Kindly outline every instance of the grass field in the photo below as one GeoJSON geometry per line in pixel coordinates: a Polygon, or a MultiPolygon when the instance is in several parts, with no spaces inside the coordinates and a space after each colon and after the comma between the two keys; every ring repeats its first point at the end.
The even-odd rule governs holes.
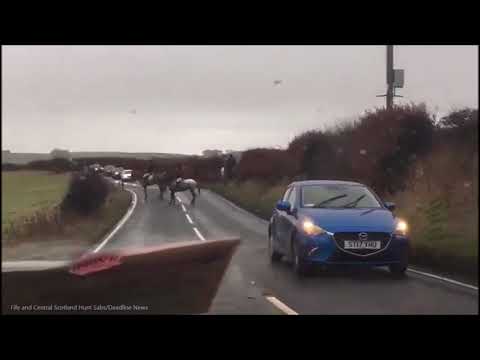
{"type": "Polygon", "coordinates": [[[61,257],[84,251],[88,247],[97,242],[116,224],[125,213],[130,204],[131,195],[117,187],[112,187],[104,204],[97,210],[89,216],[84,216],[70,212],[62,213],[56,205],[60,204],[68,188],[70,176],[66,174],[60,175],[34,171],[24,172],[2,172],[2,252],[6,255],[1,258],[10,259],[50,258],[61,257]]]}
{"type": "Polygon", "coordinates": [[[2,235],[7,226],[13,222],[17,222],[34,214],[38,211],[51,208],[60,203],[68,188],[69,178],[69,174],[51,174],[47,172],[27,171],[2,171],[2,235]]]}

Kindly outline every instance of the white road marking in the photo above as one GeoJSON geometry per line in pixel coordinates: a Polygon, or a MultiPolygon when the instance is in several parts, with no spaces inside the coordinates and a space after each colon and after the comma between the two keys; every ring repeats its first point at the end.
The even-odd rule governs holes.
{"type": "Polygon", "coordinates": [[[184,212],[188,212],[187,211],[184,205],[182,204],[181,205],[182,209],[184,212]]]}
{"type": "Polygon", "coordinates": [[[300,315],[275,297],[271,296],[266,296],[266,299],[270,302],[276,307],[283,312],[288,315],[300,315]]]}
{"type": "Polygon", "coordinates": [[[180,196],[179,198],[176,194],[175,196],[176,198],[179,203],[182,203],[182,200],[180,198],[180,196]]]}
{"type": "Polygon", "coordinates": [[[478,287],[461,282],[455,280],[424,272],[413,269],[408,267],[407,271],[408,271],[422,275],[440,280],[457,285],[471,289],[478,291],[478,287]]]}
{"type": "Polygon", "coordinates": [[[114,228],[96,249],[93,250],[93,253],[95,253],[102,249],[106,244],[118,231],[124,224],[129,218],[132,214],[136,206],[137,202],[137,196],[135,192],[131,190],[127,189],[125,190],[129,191],[133,196],[132,202],[130,206],[130,207],[127,212],[114,228]]]}
{"type": "Polygon", "coordinates": [[[206,240],[196,227],[193,227],[193,229],[198,237],[201,239],[199,240],[205,241],[206,241],[206,240]]]}
{"type": "Polygon", "coordinates": [[[189,215],[187,214],[185,214],[186,217],[190,224],[193,224],[193,222],[189,215]]]}

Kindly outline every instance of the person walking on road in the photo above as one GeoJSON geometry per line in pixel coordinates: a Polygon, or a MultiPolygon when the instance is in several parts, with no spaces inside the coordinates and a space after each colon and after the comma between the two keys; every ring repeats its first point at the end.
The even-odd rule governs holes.
{"type": "Polygon", "coordinates": [[[224,170],[225,180],[230,180],[234,177],[233,176],[234,169],[236,165],[236,161],[233,155],[231,154],[229,154],[225,162],[224,170]]]}

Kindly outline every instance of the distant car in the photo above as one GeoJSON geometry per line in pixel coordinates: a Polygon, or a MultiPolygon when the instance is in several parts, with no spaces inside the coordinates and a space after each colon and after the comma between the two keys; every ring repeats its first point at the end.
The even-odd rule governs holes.
{"type": "Polygon", "coordinates": [[[104,171],[106,176],[113,176],[113,171],[114,173],[115,167],[112,165],[108,165],[104,167],[104,171]]]}
{"type": "Polygon", "coordinates": [[[115,168],[115,170],[113,172],[113,178],[115,179],[120,180],[122,171],[123,171],[123,168],[115,168]]]}
{"type": "Polygon", "coordinates": [[[365,267],[388,266],[393,274],[400,276],[405,273],[408,263],[409,238],[407,233],[408,227],[406,222],[395,217],[392,212],[395,208],[395,204],[381,201],[377,195],[366,186],[359,183],[338,181],[324,181],[319,180],[295,182],[289,185],[282,198],[276,205],[268,227],[268,240],[269,257],[272,262],[279,261],[284,255],[292,261],[294,271],[300,275],[308,273],[316,264],[325,267],[342,267],[361,266],[365,267]]]}
{"type": "Polygon", "coordinates": [[[92,164],[87,167],[92,171],[96,172],[97,170],[98,169],[96,164],[92,164]]]}
{"type": "Polygon", "coordinates": [[[133,178],[133,170],[127,169],[128,170],[123,170],[121,174],[121,180],[127,182],[132,180],[133,178]]]}

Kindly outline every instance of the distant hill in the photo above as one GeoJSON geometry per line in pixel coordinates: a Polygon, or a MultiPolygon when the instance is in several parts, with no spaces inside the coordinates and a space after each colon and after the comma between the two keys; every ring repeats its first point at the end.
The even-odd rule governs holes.
{"type": "Polygon", "coordinates": [[[153,158],[177,158],[186,157],[191,155],[182,154],[160,153],[139,153],[117,152],[72,152],[72,158],[120,158],[118,157],[125,158],[148,159],[153,158]]]}
{"type": "Polygon", "coordinates": [[[48,153],[13,153],[9,151],[2,151],[2,164],[6,163],[19,164],[26,164],[32,161],[43,160],[47,160],[51,159],[51,155],[48,153]]]}
{"type": "MultiPolygon", "coordinates": [[[[190,156],[183,154],[157,153],[139,153],[117,152],[71,152],[72,159],[79,158],[133,158],[140,159],[161,158],[180,158],[190,156]]],[[[6,150],[2,150],[2,164],[6,163],[19,164],[26,164],[32,161],[43,160],[48,160],[52,158],[50,153],[16,153],[6,150]]]]}

